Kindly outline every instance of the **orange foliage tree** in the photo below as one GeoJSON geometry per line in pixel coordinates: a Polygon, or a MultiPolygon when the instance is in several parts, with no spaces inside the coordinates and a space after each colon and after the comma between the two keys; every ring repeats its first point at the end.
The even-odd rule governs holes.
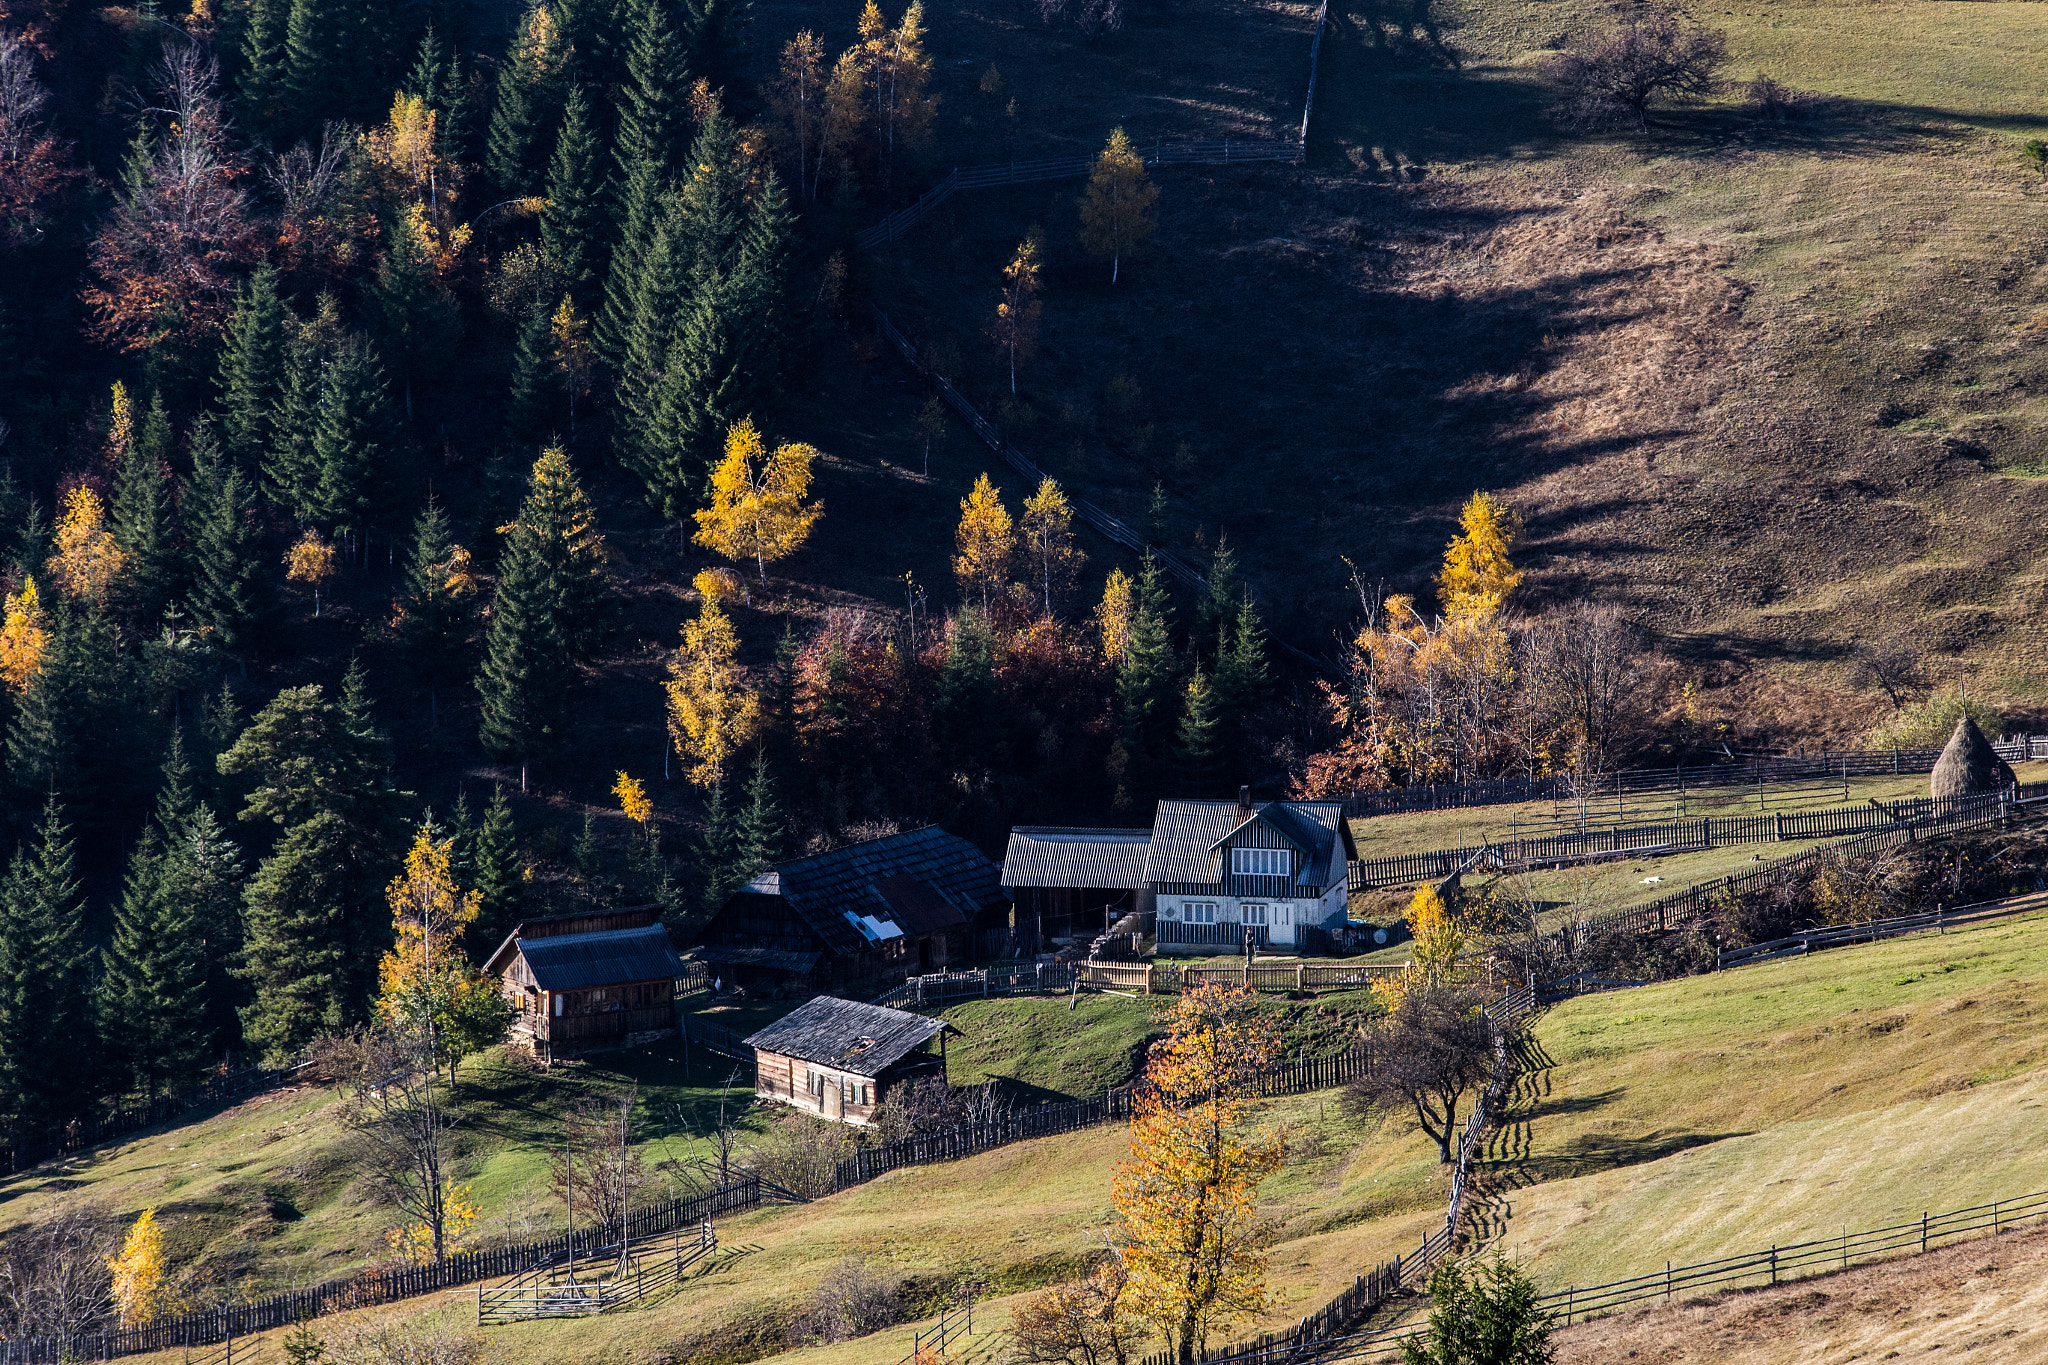
{"type": "Polygon", "coordinates": [[[1266,1258],[1255,1237],[1256,1190],[1261,1180],[1279,1166],[1285,1151],[1277,1134],[1246,1131],[1248,1102],[1278,1051],[1278,1031],[1247,988],[1208,982],[1180,995],[1173,1006],[1168,1037],[1153,1046],[1142,1082],[1134,1094],[1129,1156],[1116,1173],[1113,1197],[1122,1225],[1129,1282],[1122,1295],[1128,1310],[1168,1339],[1181,1365],[1190,1365],[1216,1327],[1262,1309],[1266,1301],[1266,1258]]]}

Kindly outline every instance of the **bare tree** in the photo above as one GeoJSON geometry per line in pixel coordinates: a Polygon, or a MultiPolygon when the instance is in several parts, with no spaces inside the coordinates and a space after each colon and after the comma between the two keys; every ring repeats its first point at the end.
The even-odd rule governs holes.
{"type": "Polygon", "coordinates": [[[1573,771],[1584,780],[1612,770],[1618,733],[1639,702],[1645,641],[1642,628],[1619,607],[1611,604],[1578,603],[1538,623],[1526,685],[1542,689],[1555,713],[1562,739],[1569,747],[1573,771]]]}
{"type": "Polygon", "coordinates": [[[1639,130],[1648,130],[1647,108],[1653,99],[1675,95],[1705,95],[1713,92],[1726,57],[1725,39],[1678,5],[1649,0],[1632,11],[1620,27],[1602,34],[1581,34],[1552,62],[1551,77],[1561,87],[1560,112],[1577,122],[1597,125],[1631,117],[1639,130]]]}
{"type": "Polygon", "coordinates": [[[1027,1298],[1013,1310],[1011,1365],[1126,1365],[1144,1339],[1146,1328],[1126,1311],[1121,1302],[1129,1277],[1120,1249],[1111,1246],[1105,1259],[1084,1279],[1058,1284],[1027,1298]]]}
{"type": "Polygon", "coordinates": [[[763,1178],[803,1198],[816,1198],[832,1192],[836,1185],[836,1164],[850,1155],[852,1150],[849,1131],[844,1125],[789,1112],[775,1124],[766,1138],[747,1153],[747,1164],[763,1178]]]}
{"type": "Polygon", "coordinates": [[[1423,1131],[1438,1145],[1441,1162],[1452,1162],[1458,1103],[1465,1092],[1486,1081],[1493,1065],[1493,1026],[1469,991],[1410,991],[1381,1025],[1372,1070],[1347,1087],[1347,1099],[1360,1110],[1386,1112],[1410,1107],[1423,1131]]]}
{"type": "Polygon", "coordinates": [[[549,1155],[554,1186],[570,1206],[571,1220],[576,1226],[596,1228],[623,1241],[633,1205],[648,1179],[643,1156],[631,1148],[632,1111],[637,1098],[637,1086],[611,1095],[584,1097],[572,1105],[566,1117],[566,1144],[549,1155]]]}
{"type": "Polygon", "coordinates": [[[805,1335],[827,1342],[839,1342],[865,1336],[895,1323],[900,1315],[896,1281],[874,1270],[864,1259],[854,1256],[843,1259],[827,1274],[814,1293],[812,1307],[799,1328],[805,1335]]]}
{"type": "Polygon", "coordinates": [[[48,1215],[13,1232],[0,1247],[0,1338],[64,1338],[98,1329],[110,1323],[115,1305],[109,1259],[120,1243],[112,1221],[100,1206],[83,1199],[60,1200],[48,1215]]]}
{"type": "Polygon", "coordinates": [[[449,1134],[456,1121],[438,1092],[438,1070],[430,1040],[422,1029],[376,1028],[357,1036],[338,1119],[347,1134],[345,1150],[368,1184],[407,1218],[425,1229],[434,1261],[445,1258],[449,1218],[449,1134]]]}
{"type": "Polygon", "coordinates": [[[1896,713],[1925,688],[1924,653],[1907,641],[1894,640],[1860,643],[1851,656],[1850,677],[1851,684],[1860,689],[1882,691],[1896,713]]]}

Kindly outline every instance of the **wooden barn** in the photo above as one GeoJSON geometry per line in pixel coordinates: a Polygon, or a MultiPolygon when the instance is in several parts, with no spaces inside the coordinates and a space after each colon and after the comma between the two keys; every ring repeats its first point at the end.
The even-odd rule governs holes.
{"type": "Polygon", "coordinates": [[[675,981],[685,970],[654,907],[523,920],[485,965],[515,1010],[510,1033],[544,1060],[641,1044],[676,1033],[675,981]]]}
{"type": "Polygon", "coordinates": [[[699,934],[693,956],[726,985],[738,985],[752,992],[813,992],[897,982],[910,976],[942,970],[969,957],[977,930],[1008,929],[1010,907],[993,864],[972,844],[935,827],[870,840],[822,855],[780,864],[736,891],[699,934]]]}
{"type": "Polygon", "coordinates": [[[786,1103],[828,1119],[860,1125],[870,1124],[878,1107],[895,1087],[924,1075],[945,1079],[945,1033],[952,1028],[943,1021],[904,1011],[820,995],[744,1041],[755,1053],[758,1097],[786,1103]],[[927,1046],[935,1036],[940,1041],[937,1053],[927,1046]]]}

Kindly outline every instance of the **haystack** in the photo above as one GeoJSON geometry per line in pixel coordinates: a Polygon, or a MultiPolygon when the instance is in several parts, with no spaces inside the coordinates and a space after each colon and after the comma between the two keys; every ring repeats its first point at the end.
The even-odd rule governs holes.
{"type": "Polygon", "coordinates": [[[1934,767],[1931,778],[1931,795],[1938,801],[2005,789],[2015,783],[2016,778],[2010,766],[1999,757],[1973,720],[1966,716],[1960,719],[1951,738],[1934,767]]]}

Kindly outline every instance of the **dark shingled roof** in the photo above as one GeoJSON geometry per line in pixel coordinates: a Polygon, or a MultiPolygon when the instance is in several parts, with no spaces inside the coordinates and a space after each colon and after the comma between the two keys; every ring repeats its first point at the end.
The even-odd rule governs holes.
{"type": "Polygon", "coordinates": [[[893,911],[893,919],[908,934],[925,934],[966,923],[966,917],[918,878],[900,874],[876,880],[874,887],[893,911]]]}
{"type": "Polygon", "coordinates": [[[756,1049],[826,1065],[862,1076],[875,1077],[950,1025],[941,1020],[899,1010],[821,995],[743,1041],[756,1049]]]}
{"type": "Polygon", "coordinates": [[[821,954],[755,947],[712,945],[693,950],[691,956],[709,965],[745,965],[806,974],[815,967],[821,954]]]}
{"type": "Polygon", "coordinates": [[[1059,887],[1138,890],[1144,886],[1146,859],[1153,835],[1149,830],[1043,827],[1017,827],[1012,830],[1002,869],[1004,887],[1059,887]]]}
{"type": "Polygon", "coordinates": [[[1341,802],[1256,803],[1248,819],[1235,801],[1218,801],[1159,801],[1144,876],[1145,882],[1217,884],[1222,879],[1218,846],[1244,825],[1256,819],[1265,822],[1306,855],[1306,868],[1318,882],[1332,852],[1332,841],[1342,836],[1341,802]]]}
{"type": "Polygon", "coordinates": [[[780,894],[835,953],[850,954],[864,950],[869,940],[847,915],[894,921],[895,911],[876,883],[890,878],[909,877],[923,883],[933,897],[969,920],[982,908],[1005,899],[994,867],[975,846],[935,826],[860,843],[822,855],[777,865],[771,892],[764,877],[755,879],[746,894],[780,894]]]}
{"type": "Polygon", "coordinates": [[[676,977],[682,973],[682,965],[665,928],[655,927],[516,940],[539,988],[552,991],[580,989],[676,977]]]}

